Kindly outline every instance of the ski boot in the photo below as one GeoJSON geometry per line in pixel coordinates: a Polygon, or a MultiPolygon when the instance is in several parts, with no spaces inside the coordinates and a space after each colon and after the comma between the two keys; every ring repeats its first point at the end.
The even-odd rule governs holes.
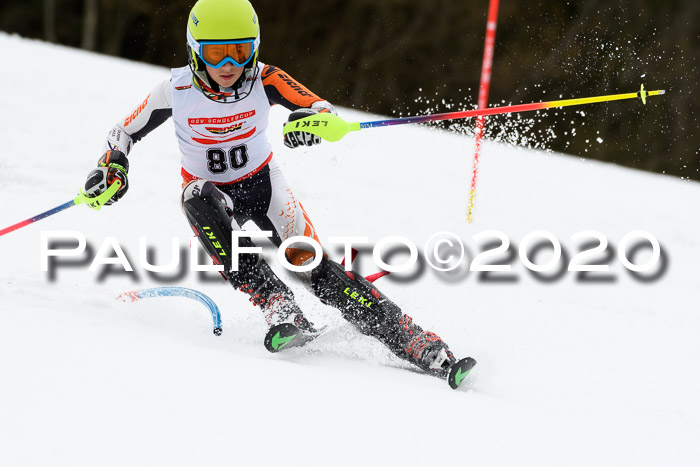
{"type": "MultiPolygon", "coordinates": [[[[431,332],[416,330],[415,334],[412,332],[404,349],[405,352],[416,365],[425,371],[442,377],[446,377],[450,367],[456,361],[453,354],[439,336],[431,332]]],[[[412,319],[406,315],[403,315],[402,321],[412,319]]]]}
{"type": "Polygon", "coordinates": [[[269,328],[264,340],[264,344],[267,350],[274,353],[286,348],[297,347],[304,345],[322,334],[326,331],[327,326],[317,329],[304,315],[294,300],[280,293],[270,298],[264,311],[266,321],[269,328]]]}
{"type": "Polygon", "coordinates": [[[269,328],[286,323],[292,324],[302,331],[309,332],[316,332],[314,326],[303,314],[297,303],[295,301],[293,296],[287,296],[282,293],[277,293],[269,298],[266,305],[263,309],[266,322],[269,328]]]}
{"type": "Polygon", "coordinates": [[[407,343],[403,349],[410,360],[427,373],[445,379],[452,389],[457,389],[476,364],[475,359],[468,357],[457,361],[447,345],[440,337],[433,333],[423,330],[412,322],[412,318],[404,314],[401,318],[399,323],[404,334],[404,338],[407,343]]]}
{"type": "MultiPolygon", "coordinates": [[[[457,389],[477,362],[470,357],[457,361],[447,345],[435,334],[431,332],[422,331],[413,338],[409,340],[409,345],[405,350],[415,361],[416,365],[420,367],[429,373],[444,379],[447,379],[448,383],[453,389],[457,389]]],[[[405,314],[403,319],[410,318],[405,314]]]]}

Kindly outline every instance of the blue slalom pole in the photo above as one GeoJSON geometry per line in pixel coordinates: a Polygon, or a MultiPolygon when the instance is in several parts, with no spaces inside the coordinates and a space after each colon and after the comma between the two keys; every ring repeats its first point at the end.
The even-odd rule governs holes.
{"type": "Polygon", "coordinates": [[[211,314],[213,322],[213,333],[218,336],[222,334],[222,328],[219,308],[211,298],[200,292],[192,289],[181,287],[158,287],[154,288],[144,289],[125,292],[116,297],[125,302],[134,302],[145,298],[164,297],[179,296],[189,298],[205,305],[211,314]]]}

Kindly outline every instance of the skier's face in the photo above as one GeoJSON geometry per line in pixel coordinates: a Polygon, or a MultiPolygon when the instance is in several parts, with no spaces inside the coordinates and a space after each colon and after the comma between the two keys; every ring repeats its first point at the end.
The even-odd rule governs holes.
{"type": "Polygon", "coordinates": [[[206,69],[209,74],[220,87],[230,87],[240,78],[244,71],[244,67],[237,67],[231,63],[227,63],[219,68],[213,68],[206,64],[206,69]]]}

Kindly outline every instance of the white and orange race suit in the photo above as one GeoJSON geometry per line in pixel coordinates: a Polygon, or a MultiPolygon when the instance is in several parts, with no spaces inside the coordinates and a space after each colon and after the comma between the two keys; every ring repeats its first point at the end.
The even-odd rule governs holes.
{"type": "MultiPolygon", "coordinates": [[[[235,102],[221,103],[207,98],[193,83],[193,78],[189,67],[173,68],[171,78],[157,85],[144,100],[109,132],[105,145],[107,149],[118,149],[128,155],[135,143],[172,116],[181,155],[183,187],[192,180],[201,179],[211,181],[227,196],[227,204],[232,210],[239,229],[247,220],[252,220],[260,229],[273,231],[273,243],[278,244],[293,236],[306,236],[318,240],[315,230],[300,201],[296,198],[275,161],[266,135],[271,105],[279,104],[290,110],[310,108],[322,111],[334,111],[332,105],[314,94],[283,71],[273,66],[257,63],[258,71],[254,75],[251,91],[246,97],[235,102]]],[[[291,263],[300,265],[314,255],[308,246],[288,249],[287,254],[291,263]]]]}

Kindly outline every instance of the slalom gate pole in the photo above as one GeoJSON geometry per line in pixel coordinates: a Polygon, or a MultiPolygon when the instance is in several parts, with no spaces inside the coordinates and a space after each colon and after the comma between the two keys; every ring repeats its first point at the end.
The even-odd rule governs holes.
{"type": "Polygon", "coordinates": [[[218,336],[222,334],[222,326],[219,308],[212,299],[203,293],[196,290],[182,287],[156,287],[147,289],[134,290],[122,293],[116,298],[124,302],[134,302],[142,299],[158,297],[171,297],[176,296],[189,298],[199,302],[205,306],[211,315],[213,323],[213,331],[214,335],[218,336]]]}
{"type": "MultiPolygon", "coordinates": [[[[491,79],[497,22],[499,4],[499,0],[490,0],[488,13],[481,73],[478,103],[478,109],[486,109],[488,105],[488,98],[491,79]]],[[[472,177],[467,212],[467,219],[469,223],[473,223],[473,216],[474,202],[479,165],[479,160],[484,128],[485,118],[483,115],[477,117],[475,137],[475,152],[473,158],[472,177]]]]}
{"type": "Polygon", "coordinates": [[[115,179],[115,182],[102,194],[94,198],[88,198],[82,191],[72,200],[30,218],[7,227],[0,230],[0,236],[7,234],[64,210],[79,204],[85,204],[93,209],[98,210],[118,191],[121,186],[121,181],[115,179]]]}

